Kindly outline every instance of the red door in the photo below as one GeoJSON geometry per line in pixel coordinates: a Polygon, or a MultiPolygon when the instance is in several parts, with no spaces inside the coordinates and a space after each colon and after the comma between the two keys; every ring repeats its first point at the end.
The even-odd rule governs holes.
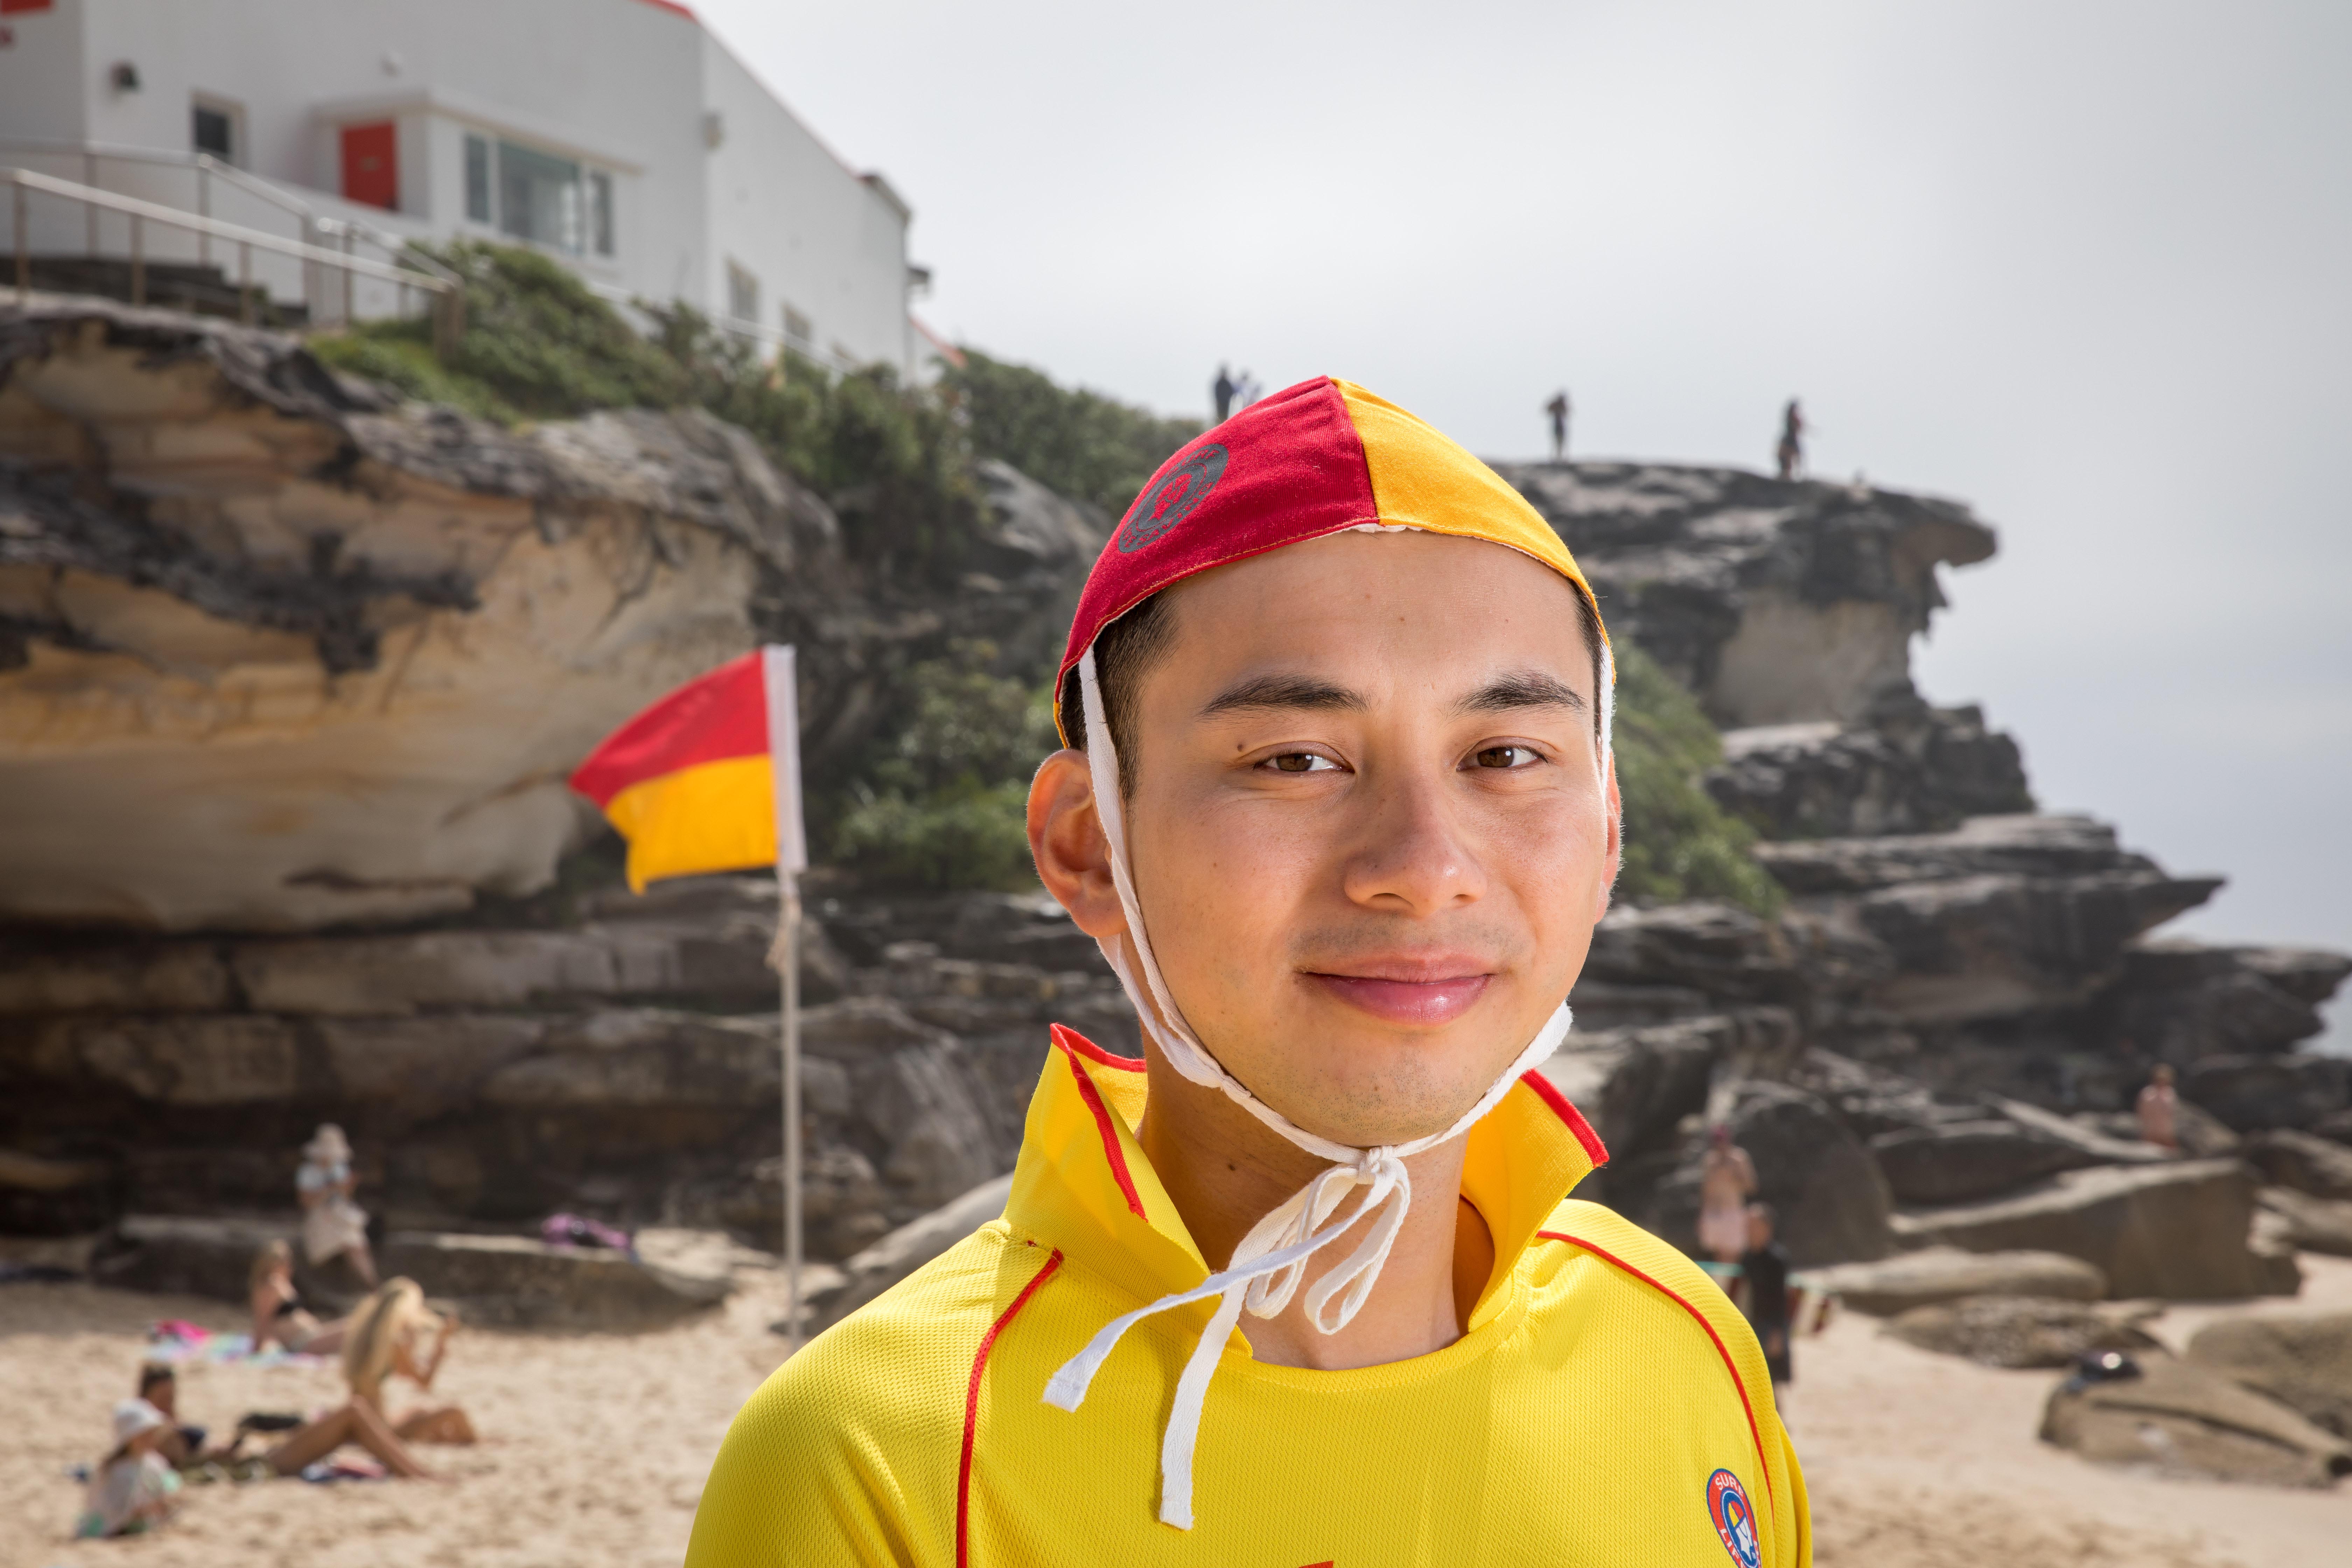
{"type": "Polygon", "coordinates": [[[348,200],[389,210],[398,210],[398,185],[395,122],[386,121],[345,126],[341,130],[341,192],[348,200]]]}

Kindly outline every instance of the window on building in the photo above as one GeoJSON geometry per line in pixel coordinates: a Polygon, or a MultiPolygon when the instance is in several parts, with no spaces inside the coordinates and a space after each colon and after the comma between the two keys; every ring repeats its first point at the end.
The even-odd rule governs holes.
{"type": "Polygon", "coordinates": [[[814,353],[813,323],[807,316],[787,304],[782,309],[783,330],[788,348],[805,356],[814,353]]]}
{"type": "Polygon", "coordinates": [[[490,149],[488,140],[481,135],[469,133],[464,137],[466,217],[472,221],[487,225],[493,221],[490,149]]]}
{"type": "Polygon", "coordinates": [[[760,321],[760,283],[756,276],[738,264],[730,261],[728,268],[729,314],[733,320],[755,325],[760,321]]]}
{"type": "Polygon", "coordinates": [[[612,175],[600,171],[591,173],[588,177],[589,227],[591,241],[594,253],[602,258],[614,255],[614,193],[612,175]]]}
{"type": "Polygon", "coordinates": [[[500,230],[513,237],[577,254],[584,248],[586,224],[581,164],[501,140],[498,149],[500,230]]]}
{"type": "Polygon", "coordinates": [[[192,144],[194,151],[231,163],[237,163],[236,114],[233,108],[221,104],[198,101],[192,107],[192,144]]]}

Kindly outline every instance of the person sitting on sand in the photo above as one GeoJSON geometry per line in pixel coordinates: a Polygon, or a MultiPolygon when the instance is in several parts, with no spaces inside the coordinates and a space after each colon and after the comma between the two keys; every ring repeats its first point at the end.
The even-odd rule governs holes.
{"type": "Polygon", "coordinates": [[[175,1369],[167,1363],[148,1362],[142,1364],[137,1397],[157,1410],[168,1424],[154,1440],[153,1449],[176,1468],[186,1468],[202,1461],[206,1427],[180,1424],[176,1405],[178,1386],[175,1369]]]}
{"type": "Polygon", "coordinates": [[[117,1403],[113,1414],[114,1447],[91,1474],[84,1511],[75,1531],[79,1538],[100,1538],[140,1533],[163,1522],[177,1510],[180,1479],[158,1448],[172,1426],[165,1415],[145,1398],[129,1398],[117,1403]]]}
{"type": "MultiPolygon", "coordinates": [[[[354,1403],[368,1405],[390,1420],[383,1392],[385,1382],[396,1373],[429,1392],[458,1321],[454,1313],[437,1313],[425,1305],[421,1289],[413,1279],[397,1276],[360,1304],[352,1315],[342,1350],[342,1366],[354,1403]],[[420,1343],[429,1337],[430,1348],[420,1352],[420,1343]]],[[[389,1424],[402,1440],[468,1445],[476,1441],[476,1433],[463,1409],[450,1405],[414,1411],[389,1424]]]]}
{"type": "Polygon", "coordinates": [[[304,1307],[301,1297],[292,1282],[293,1257],[287,1241],[271,1240],[256,1254],[249,1273],[249,1300],[253,1316],[250,1348],[257,1355],[273,1339],[294,1354],[332,1355],[341,1348],[349,1324],[346,1318],[324,1324],[304,1307]]]}
{"type": "Polygon", "coordinates": [[[352,1152],[339,1125],[321,1124],[305,1148],[296,1179],[298,1200],[304,1211],[302,1235],[306,1253],[312,1266],[322,1266],[337,1256],[346,1257],[364,1289],[373,1290],[378,1281],[366,1235],[367,1214],[352,1200],[356,1180],[352,1168],[352,1152]]]}
{"type": "MultiPolygon", "coordinates": [[[[367,1402],[356,1398],[304,1424],[261,1458],[279,1476],[293,1476],[326,1458],[345,1444],[357,1444],[380,1461],[392,1475],[405,1479],[434,1479],[391,1428],[379,1410],[367,1402]]],[[[234,1446],[226,1458],[236,1457],[234,1446]]]]}

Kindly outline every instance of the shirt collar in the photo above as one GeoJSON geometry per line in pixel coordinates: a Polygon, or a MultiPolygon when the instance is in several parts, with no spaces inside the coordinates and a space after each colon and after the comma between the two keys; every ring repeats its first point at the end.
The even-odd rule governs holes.
{"type": "MultiPolygon", "coordinates": [[[[1054,1047],[1029,1109],[1005,1215],[1016,1231],[1047,1240],[1072,1261],[1144,1300],[1192,1288],[1208,1277],[1209,1268],[1136,1138],[1148,1094],[1145,1063],[1105,1051],[1071,1029],[1054,1025],[1054,1047]]],[[[1580,1180],[1608,1159],[1605,1148],[1580,1112],[1538,1072],[1529,1071],[1468,1134],[1461,1191],[1487,1224],[1495,1243],[1495,1267],[1466,1326],[1475,1331],[1500,1310],[1507,1293],[1500,1289],[1540,1226],[1580,1180]]]]}

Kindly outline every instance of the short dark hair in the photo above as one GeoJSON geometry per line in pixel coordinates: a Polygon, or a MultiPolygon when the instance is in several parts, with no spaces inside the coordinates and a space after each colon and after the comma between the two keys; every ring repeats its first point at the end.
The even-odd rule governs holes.
{"type": "MultiPolygon", "coordinates": [[[[1119,762],[1121,798],[1131,798],[1136,788],[1136,694],[1144,677],[1167,655],[1173,644],[1176,629],[1169,605],[1170,588],[1149,596],[1101,629],[1095,641],[1097,679],[1108,728],[1119,762]]],[[[1594,698],[1591,723],[1598,742],[1606,696],[1601,690],[1603,635],[1597,611],[1589,594],[1579,588],[1575,594],[1580,633],[1589,654],[1594,698]]],[[[1079,671],[1075,666],[1066,674],[1057,695],[1056,717],[1071,748],[1083,752],[1087,749],[1079,671]]]]}
{"type": "Polygon", "coordinates": [[[138,1394],[143,1398],[151,1389],[161,1384],[176,1382],[175,1369],[169,1363],[148,1362],[142,1363],[138,1384],[138,1394]]]}

